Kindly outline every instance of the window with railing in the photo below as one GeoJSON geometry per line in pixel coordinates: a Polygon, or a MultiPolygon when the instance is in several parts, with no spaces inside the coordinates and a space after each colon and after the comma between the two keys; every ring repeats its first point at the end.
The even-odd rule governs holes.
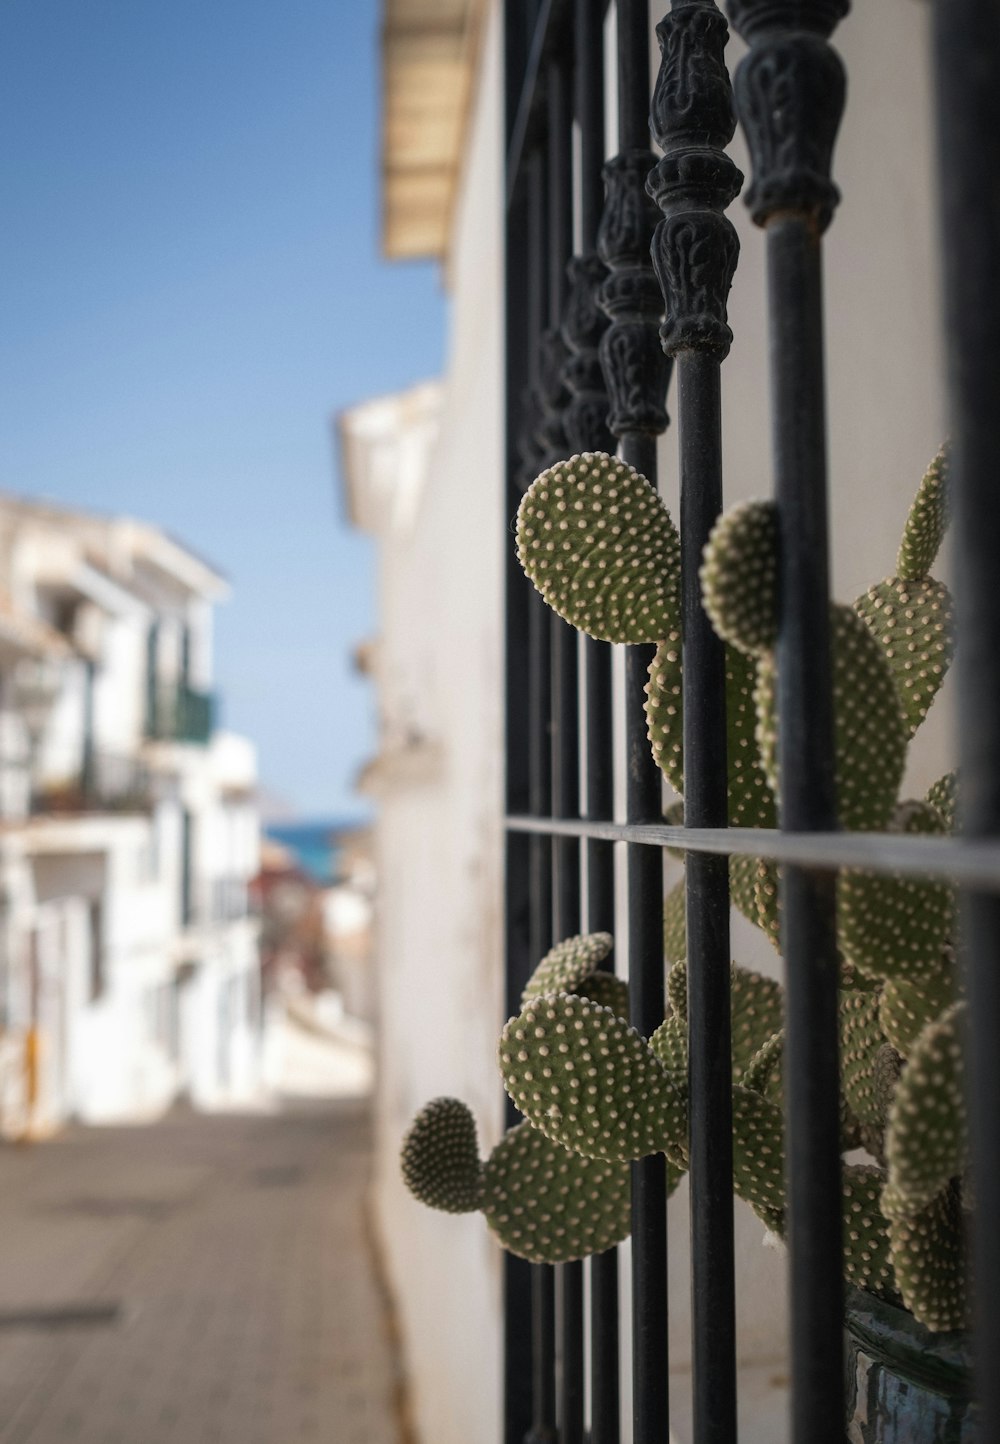
{"type": "MultiPolygon", "coordinates": [[[[824,380],[823,239],[839,204],[831,163],[846,96],[844,68],[830,43],[848,0],[728,0],[728,17],[747,46],[732,89],[726,63],[727,20],[713,0],[675,0],[657,28],[663,59],[651,94],[647,0],[617,0],[613,56],[606,57],[604,0],[538,0],[505,6],[507,523],[534,482],[533,512],[521,512],[520,545],[557,617],[525,578],[507,538],[507,1004],[523,1031],[507,1034],[529,1119],[562,1140],[570,1134],[566,1100],[611,1085],[597,1055],[562,1085],[555,1054],[576,1058],[557,1012],[523,1013],[524,984],[552,943],[589,930],[628,939],[630,1024],[646,1040],[665,1022],[663,849],[685,854],[686,897],[667,915],[686,937],[683,1011],[675,998],[679,1085],[686,1098],[685,1161],[690,1168],[694,1440],[711,1444],[738,1437],[732,1202],[750,1089],[734,1087],[729,910],[752,868],[758,905],[780,936],[785,985],[779,1044],[785,1115],[772,1220],[789,1250],[792,1434],[795,1444],[843,1444],[846,1426],[844,1249],[857,1234],[850,1191],[883,1174],[845,1171],[842,1105],[844,937],[863,877],[872,913],[905,896],[918,908],[944,883],[960,891],[960,972],[968,1023],[953,1030],[965,1057],[963,1104],[948,1070],[956,1054],[930,1046],[933,1106],[969,1107],[969,1143],[920,1205],[877,1196],[891,1223],[897,1283],[935,1208],[969,1213],[976,1402],[902,1403],[889,1433],[874,1394],[852,1417],[850,1440],[1000,1440],[1000,655],[999,527],[995,431],[1000,391],[1000,10],[994,0],[936,0],[934,42],[951,445],[921,495],[931,511],[945,464],[955,524],[960,825],[955,837],[856,809],[844,769],[843,660],[865,619],[831,612],[827,557],[827,422],[824,380]],[[726,211],[744,184],[726,149],[740,120],[753,164],[744,197],[766,237],[770,367],[774,501],[732,523],[724,555],[716,528],[724,503],[721,433],[729,292],[739,251],[726,211]],[[633,467],[654,487],[670,383],[680,456],[680,540],[655,535],[659,514],[642,492],[638,548],[679,548],[675,631],[624,646],[624,726],[614,725],[612,641],[579,636],[570,625],[625,567],[633,467]],[[710,537],[724,563],[750,536],[762,567],[763,647],[729,621],[740,645],[726,649],[725,596],[709,619],[699,577],[710,537]],[[647,687],[661,690],[660,747],[683,756],[683,816],[663,816],[661,774],[647,741],[647,687]],[[733,811],[733,750],[760,744],[778,805],[733,811]],[[737,719],[733,675],[750,653],[765,722],[754,741],[737,719]],[[559,529],[607,526],[608,552],[593,542],[591,575],[573,572],[559,529]],[[626,820],[615,819],[615,756],[625,759],[626,820]],[[627,852],[627,887],[616,917],[615,848],[627,852]],[[616,454],[623,467],[590,460],[558,469],[571,455],[616,454]],[[605,106],[605,58],[616,77],[615,115],[605,106]],[[606,159],[605,133],[617,134],[617,153],[606,159]]],[[[618,1255],[612,1249],[551,1267],[506,1255],[506,1444],[617,1444],[622,1432],[618,1255]]],[[[669,1432],[666,1227],[670,1165],[663,1149],[639,1147],[631,1167],[631,1439],[665,1444],[669,1432]]],[[[915,594],[927,577],[914,563],[871,633],[900,613],[886,654],[913,653],[915,594]]],[[[893,1045],[880,1055],[893,1088],[917,1089],[917,1068],[893,1045]]],[[[594,1053],[624,1056],[632,1046],[605,1009],[594,1053]]],[[[944,1230],[916,1270],[960,1272],[944,1230]]],[[[930,1361],[935,1325],[906,1346],[930,1361]]],[[[608,1121],[636,1117],[638,1085],[608,1121]]],[[[565,1014],[583,1031],[594,1014],[577,1002],[565,1014]]],[[[661,1075],[636,1060],[631,1082],[661,1075]]]]}

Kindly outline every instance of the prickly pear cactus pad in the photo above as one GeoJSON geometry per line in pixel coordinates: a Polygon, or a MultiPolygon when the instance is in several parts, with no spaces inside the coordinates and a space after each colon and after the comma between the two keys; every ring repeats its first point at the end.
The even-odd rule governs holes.
{"type": "Polygon", "coordinates": [[[777,554],[778,526],[776,505],[767,501],[748,501],[729,510],[717,522],[704,549],[700,578],[704,607],[718,636],[742,651],[758,655],[773,648],[777,634],[777,554]]]}
{"type": "Polygon", "coordinates": [[[509,1021],[500,1037],[499,1055],[504,1084],[517,1108],[538,1128],[554,1140],[586,1156],[622,1161],[639,1158],[687,1139],[685,1100],[666,1070],[640,1035],[610,1010],[573,995],[559,994],[534,1000],[517,1016],[509,1021]]]}
{"type": "Polygon", "coordinates": [[[567,938],[554,946],[538,964],[522,993],[522,1005],[530,999],[550,993],[571,991],[594,971],[610,955],[613,945],[612,935],[604,931],[567,938]]]}
{"type": "MultiPolygon", "coordinates": [[[[844,959],[869,977],[914,979],[939,973],[942,955],[954,925],[954,898],[952,888],[947,884],[904,877],[894,874],[878,875],[855,869],[844,869],[838,881],[838,940],[844,959]]],[[[912,834],[940,833],[944,827],[937,812],[925,802],[910,802],[896,809],[891,829],[912,834]]]]}
{"type": "Polygon", "coordinates": [[[907,736],[911,738],[926,715],[946,675],[953,651],[953,606],[948,587],[932,578],[908,579],[893,577],[877,584],[855,602],[855,609],[882,647],[891,668],[906,725],[907,736]]]}
{"type": "Polygon", "coordinates": [[[664,954],[668,964],[676,963],[686,956],[686,891],[685,882],[682,878],[666,895],[664,902],[664,954]]]}
{"type": "Polygon", "coordinates": [[[851,990],[841,992],[839,1011],[841,1066],[841,1082],[844,1095],[854,1117],[864,1124],[882,1125],[885,1119],[884,1102],[875,1086],[875,1060],[884,1041],[879,1022],[879,997],[877,993],[851,990]]]}
{"type": "Polygon", "coordinates": [[[645,705],[648,735],[654,759],[672,787],[683,794],[683,734],[681,640],[679,628],[674,626],[659,644],[649,668],[649,678],[645,689],[647,701],[645,705]]]}
{"type": "Polygon", "coordinates": [[[780,951],[780,907],[779,874],[777,864],[771,859],[756,859],[754,878],[754,898],[756,913],[756,920],[773,946],[780,951]]]}
{"type": "Polygon", "coordinates": [[[957,818],[957,793],[958,775],[955,770],[946,774],[931,786],[927,794],[926,802],[933,807],[940,817],[948,834],[955,833],[957,818]]]}
{"type": "Polygon", "coordinates": [[[735,1192],[749,1204],[767,1226],[772,1228],[785,1209],[783,1123],[781,1109],[760,1094],[736,1085],[733,1090],[733,1160],[735,1192]]]}
{"type": "Polygon", "coordinates": [[[533,1262],[559,1264],[600,1252],[626,1239],[630,1226],[630,1179],[627,1165],[585,1158],[560,1146],[525,1122],[506,1132],[485,1165],[483,1208],[489,1225],[505,1248],[533,1262]]]}
{"type": "Polygon", "coordinates": [[[948,525],[948,493],[949,449],[946,442],[933,459],[921,482],[907,518],[897,560],[896,570],[899,578],[916,580],[926,577],[935,560],[948,525]]]}
{"type": "Polygon", "coordinates": [[[657,643],[678,625],[679,609],[680,547],[676,528],[656,490],[633,468],[603,453],[584,453],[550,468],[538,477],[521,501],[517,518],[518,556],[524,570],[550,607],[576,628],[597,639],[617,643],[657,643]]]}
{"type": "Polygon", "coordinates": [[[966,1244],[962,1206],[956,1190],[949,1187],[917,1212],[911,1212],[889,1184],[882,1193],[882,1208],[889,1221],[889,1249],[897,1285],[906,1306],[917,1320],[933,1331],[949,1331],[966,1328],[968,1321],[968,1302],[966,1244]]]}
{"type": "Polygon", "coordinates": [[[649,1047],[662,1064],[671,1072],[677,1074],[686,1086],[688,1055],[687,1020],[674,1012],[650,1036],[649,1047]]]}
{"type": "MultiPolygon", "coordinates": [[[[880,646],[853,610],[836,604],[831,609],[835,727],[835,762],[839,819],[843,827],[859,831],[885,829],[892,815],[905,762],[906,734],[892,674],[880,646]]],[[[766,774],[773,791],[778,792],[778,760],[776,710],[777,671],[773,656],[767,654],[758,664],[757,702],[758,740],[766,774]]]]}
{"type": "Polygon", "coordinates": [[[621,1018],[627,1020],[629,1012],[628,988],[626,983],[612,974],[598,971],[591,974],[574,986],[571,991],[578,996],[588,999],[601,1006],[609,1008],[621,1018]]]}
{"type": "Polygon", "coordinates": [[[760,1093],[771,1101],[781,1103],[782,1067],[784,1044],[784,1029],[771,1035],[759,1049],[745,1069],[740,1084],[748,1090],[760,1093]]]}
{"type": "Polygon", "coordinates": [[[965,1003],[957,1003],[924,1030],[913,1049],[898,1084],[890,1111],[886,1141],[889,1180],[895,1194],[913,1213],[927,1204],[964,1171],[966,1160],[966,1115],[963,1085],[962,1033],[965,1016],[965,1003]]]}
{"type": "MultiPolygon", "coordinates": [[[[757,745],[757,728],[754,695],[756,661],[728,646],[725,655],[726,677],[729,824],[750,827],[773,827],[776,820],[776,806],[757,745]]],[[[674,789],[683,794],[683,759],[682,660],[680,634],[676,629],[659,645],[650,666],[645,705],[648,735],[655,760],[674,789]]]]}
{"type": "Polygon", "coordinates": [[[901,1055],[907,1057],[926,1025],[939,1017],[955,1000],[957,988],[957,974],[951,949],[945,949],[940,968],[932,974],[912,981],[902,978],[894,978],[887,981],[882,990],[880,1002],[880,1023],[884,1036],[901,1055]]]}
{"type": "Polygon", "coordinates": [[[895,1293],[895,1281],[889,1253],[887,1222],[880,1205],[880,1197],[885,1181],[883,1170],[869,1165],[847,1165],[843,1172],[843,1214],[845,1274],[848,1280],[857,1287],[884,1298],[891,1298],[895,1293]]]}
{"type": "Polygon", "coordinates": [[[415,1198],[433,1208],[454,1213],[476,1211],[481,1207],[483,1196],[483,1171],[478,1152],[475,1123],[471,1112],[462,1101],[442,1096],[431,1101],[418,1113],[402,1142],[401,1163],[404,1181],[415,1198]]]}
{"type": "Polygon", "coordinates": [[[680,959],[671,966],[667,975],[666,990],[669,1007],[673,1014],[686,1021],[687,1017],[687,965],[685,959],[680,959]]]}
{"type": "Polygon", "coordinates": [[[762,1047],[782,1027],[783,1013],[782,989],[779,983],[756,972],[741,968],[734,964],[731,970],[731,1019],[733,1074],[734,1082],[741,1082],[746,1069],[762,1047]]]}

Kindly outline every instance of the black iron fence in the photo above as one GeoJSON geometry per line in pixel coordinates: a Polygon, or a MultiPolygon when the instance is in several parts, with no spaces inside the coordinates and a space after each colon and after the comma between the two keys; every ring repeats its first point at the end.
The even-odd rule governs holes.
{"type": "MultiPolygon", "coordinates": [[[[822,240],[839,200],[830,164],[845,97],[843,66],[828,42],[849,0],[728,0],[728,16],[749,47],[732,94],[724,58],[727,22],[713,0],[675,0],[657,28],[664,60],[651,96],[648,0],[616,0],[617,154],[605,160],[604,0],[513,0],[505,6],[507,185],[507,521],[538,471],[576,452],[615,450],[656,485],[656,438],[668,424],[665,403],[672,365],[679,436],[683,615],[684,827],[664,823],[659,772],[647,748],[643,693],[652,648],[627,647],[624,733],[614,735],[611,645],[577,637],[529,588],[509,547],[507,591],[507,943],[509,1012],[518,1012],[524,979],[554,939],[588,928],[628,934],[631,1022],[647,1037],[665,1017],[661,848],[686,850],[694,1437],[701,1444],[736,1440],[728,857],[766,857],[781,863],[793,1436],[796,1444],[844,1441],[844,1366],[835,886],[840,866],[948,878],[962,887],[964,975],[970,1002],[968,1085],[977,1219],[973,1232],[975,1339],[983,1444],[1000,1444],[1000,915],[1000,534],[995,431],[1000,395],[1000,14],[995,0],[936,0],[935,57],[958,580],[961,836],[953,839],[842,831],[837,826],[827,555],[826,427],[823,375],[822,240]],[[744,180],[725,153],[739,115],[754,169],[744,196],[767,237],[774,479],[779,531],[778,723],[781,830],[727,827],[724,650],[702,609],[697,575],[705,542],[722,506],[721,376],[730,341],[725,305],[739,250],[725,212],[744,180]],[[627,765],[627,821],[613,821],[614,750],[627,765]],[[614,845],[627,848],[626,916],[615,918],[614,845]]],[[[506,1259],[507,1444],[579,1443],[614,1444],[620,1436],[618,1265],[614,1250],[588,1261],[590,1322],[584,1320],[584,1265],[536,1266],[506,1259]]],[[[632,1165],[632,1436],[636,1444],[667,1440],[666,1161],[659,1153],[632,1165]]]]}

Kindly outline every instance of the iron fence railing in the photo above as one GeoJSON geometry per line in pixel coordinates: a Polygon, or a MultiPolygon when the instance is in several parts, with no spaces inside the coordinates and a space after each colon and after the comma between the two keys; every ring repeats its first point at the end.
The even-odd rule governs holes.
{"type": "MultiPolygon", "coordinates": [[[[647,749],[643,694],[650,648],[626,648],[624,735],[613,736],[610,645],[577,637],[549,614],[520,573],[507,541],[507,1007],[516,1013],[524,980],[556,935],[615,927],[614,844],[627,848],[627,916],[632,1023],[647,1036],[664,1018],[661,854],[667,845],[687,851],[694,1439],[703,1444],[737,1439],[730,1076],[728,855],[768,856],[782,864],[793,1437],[795,1444],[843,1444],[844,1406],[835,881],[840,866],[950,879],[961,887],[970,1017],[969,1096],[977,1217],[974,1238],[975,1347],[982,1444],[1000,1444],[1000,1227],[1000,1106],[1000,593],[995,576],[1000,537],[995,431],[1000,381],[1000,9],[994,0],[935,0],[935,40],[959,628],[959,727],[963,836],[953,839],[843,833],[836,826],[828,577],[821,242],[839,198],[829,167],[845,98],[843,68],[828,42],[849,0],[728,0],[729,18],[748,46],[735,97],[753,163],[747,202],[767,235],[775,491],[781,530],[778,665],[781,831],[727,828],[724,653],[701,608],[696,578],[703,545],[722,505],[721,375],[730,340],[725,304],[739,249],[725,212],[743,180],[724,152],[736,125],[724,57],[727,23],[713,0],[675,0],[657,28],[665,59],[651,97],[648,0],[615,0],[617,154],[605,161],[604,0],[520,0],[505,8],[507,522],[537,471],[577,451],[614,449],[654,483],[671,361],[675,366],[680,460],[684,666],[685,827],[663,823],[659,774],[647,749]],[[627,821],[613,821],[613,749],[626,756],[627,821]],[[580,796],[581,745],[587,780],[580,796]]],[[[620,1424],[617,1258],[613,1250],[589,1261],[589,1327],[582,1265],[549,1268],[506,1259],[506,1444],[582,1444],[588,1414],[590,1444],[618,1444],[620,1424]]],[[[632,1437],[636,1444],[667,1440],[666,1165],[659,1155],[632,1165],[632,1437]]]]}
{"type": "Polygon", "coordinates": [[[214,694],[197,690],[181,682],[173,684],[160,685],[153,690],[149,699],[146,722],[146,734],[149,739],[203,745],[209,742],[216,723],[217,700],[214,694]]]}

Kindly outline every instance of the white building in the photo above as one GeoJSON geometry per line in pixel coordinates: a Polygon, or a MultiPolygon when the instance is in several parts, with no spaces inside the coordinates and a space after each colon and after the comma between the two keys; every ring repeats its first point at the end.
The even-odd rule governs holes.
{"type": "Polygon", "coordinates": [[[216,729],[212,688],[212,607],[226,595],[226,583],[209,565],[161,531],[128,519],[106,519],[11,497],[0,497],[0,1125],[8,1135],[47,1131],[69,1116],[96,1122],[150,1116],[184,1093],[197,1105],[220,1105],[253,1095],[257,1080],[259,981],[255,923],[247,914],[247,887],[258,866],[259,832],[254,800],[255,754],[248,740],[216,729]]]}
{"type": "MultiPolygon", "coordinates": [[[[381,1236],[397,1300],[418,1435],[437,1444],[495,1444],[501,1436],[501,1274],[499,1253],[480,1216],[454,1217],[422,1208],[406,1193],[397,1166],[400,1138],[416,1110],[439,1093],[462,1097],[475,1112],[484,1156],[501,1135],[502,1097],[495,1056],[503,1009],[503,547],[515,544],[504,508],[503,214],[503,8],[499,0],[385,0],[384,239],[388,255],[439,257],[450,298],[449,357],[444,380],[363,404],[341,417],[341,452],[350,517],[378,541],[379,636],[370,648],[380,721],[380,752],[366,770],[366,790],[376,797],[376,973],[380,1019],[376,1199],[381,1236]]],[[[917,482],[944,435],[933,202],[928,13],[910,0],[856,6],[835,37],[850,74],[850,96],[834,162],[845,200],[825,241],[834,595],[847,602],[892,570],[899,533],[917,482]]],[[[739,200],[729,209],[742,249],[728,309],[736,343],[722,373],[726,503],[772,493],[763,239],[739,200]]],[[[785,1292],[782,1255],[761,1246],[761,1227],[737,1200],[738,1326],[743,1444],[778,1444],[786,1437],[785,1292]]],[[[686,1188],[682,1185],[670,1208],[671,1423],[677,1444],[689,1440],[690,1314],[686,1188]]],[[[948,767],[946,701],[941,700],[923,732],[907,795],[918,796],[948,767]]],[[[775,971],[776,957],[756,933],[734,916],[733,949],[738,962],[775,971]]],[[[676,518],[677,434],[672,426],[659,444],[662,490],[676,518]]],[[[730,150],[746,175],[751,168],[739,133],[730,150]]],[[[743,50],[734,37],[726,54],[733,69],[743,50]]],[[[609,124],[608,154],[619,147],[609,124]]]]}

